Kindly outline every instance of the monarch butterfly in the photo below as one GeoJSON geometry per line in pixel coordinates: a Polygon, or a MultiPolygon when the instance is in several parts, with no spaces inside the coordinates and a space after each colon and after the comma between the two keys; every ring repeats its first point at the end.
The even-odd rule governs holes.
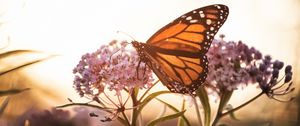
{"type": "Polygon", "coordinates": [[[204,84],[208,71],[208,61],[205,55],[209,48],[214,36],[225,21],[229,13],[228,6],[218,4],[216,5],[212,5],[196,9],[181,16],[158,31],[144,43],[133,41],[131,43],[138,53],[140,60],[139,64],[142,62],[146,63],[153,71],[163,84],[172,92],[186,94],[186,93],[193,94],[203,82],[204,84]]]}

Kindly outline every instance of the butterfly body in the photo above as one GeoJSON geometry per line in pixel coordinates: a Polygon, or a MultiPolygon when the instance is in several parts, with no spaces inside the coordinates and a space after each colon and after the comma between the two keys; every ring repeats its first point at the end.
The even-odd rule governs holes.
{"type": "Polygon", "coordinates": [[[191,94],[198,89],[201,84],[204,83],[207,76],[208,70],[208,63],[207,59],[205,55],[209,48],[212,40],[214,36],[218,30],[225,21],[228,15],[229,11],[227,6],[223,5],[211,5],[205,7],[194,10],[183,15],[178,18],[161,29],[157,32],[145,43],[134,41],[132,43],[133,46],[137,51],[140,58],[140,61],[146,63],[154,72],[163,84],[172,92],[187,94],[185,93],[191,94]]]}

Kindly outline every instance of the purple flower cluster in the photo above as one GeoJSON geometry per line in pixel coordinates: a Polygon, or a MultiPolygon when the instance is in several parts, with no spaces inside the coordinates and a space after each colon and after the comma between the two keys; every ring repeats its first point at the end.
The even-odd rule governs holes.
{"type": "Polygon", "coordinates": [[[242,84],[247,84],[254,79],[249,75],[249,68],[257,61],[262,59],[262,55],[259,51],[252,47],[250,48],[246,45],[240,41],[241,42],[235,43],[237,42],[227,42],[223,40],[218,40],[214,39],[212,43],[210,48],[207,54],[209,62],[209,73],[207,78],[208,86],[212,87],[215,91],[226,90],[233,90],[235,89],[242,84]]]}
{"type": "Polygon", "coordinates": [[[252,47],[250,48],[245,44],[240,41],[238,42],[225,42],[221,36],[221,40],[214,40],[207,54],[209,62],[209,73],[207,79],[208,84],[207,86],[211,89],[220,93],[223,90],[228,90],[230,91],[236,89],[240,86],[251,84],[256,84],[258,83],[263,92],[267,94],[269,97],[274,98],[275,95],[283,95],[289,93],[295,89],[291,87],[292,83],[290,82],[292,79],[292,67],[289,65],[286,66],[285,71],[285,75],[280,80],[279,77],[280,70],[284,67],[284,63],[278,60],[272,61],[271,56],[263,56],[259,51],[252,47]],[[281,85],[277,85],[283,80],[284,78],[284,81],[281,85]]]}
{"type": "MultiPolygon", "coordinates": [[[[270,97],[274,98],[275,95],[283,95],[292,91],[293,89],[290,82],[292,78],[292,69],[290,65],[286,66],[285,70],[285,74],[283,78],[279,79],[280,70],[284,67],[284,63],[278,60],[272,61],[271,56],[263,56],[260,51],[257,50],[253,47],[249,47],[240,41],[236,42],[231,41],[227,42],[223,40],[224,36],[221,36],[221,39],[214,39],[207,54],[209,65],[208,67],[209,71],[206,82],[207,82],[206,86],[210,89],[219,93],[225,90],[230,91],[237,89],[239,87],[243,87],[249,84],[258,84],[262,91],[270,97]],[[277,85],[284,80],[282,85],[277,85]]],[[[133,49],[126,49],[127,42],[118,43],[117,41],[113,41],[108,45],[101,46],[96,52],[84,54],[78,64],[74,69],[73,73],[75,74],[74,86],[81,96],[87,96],[94,99],[107,89],[115,91],[119,96],[122,89],[130,90],[136,87],[143,88],[147,88],[151,86],[153,79],[151,70],[144,64],[138,65],[140,61],[137,52],[133,49]]]]}
{"type": "Polygon", "coordinates": [[[103,93],[105,89],[109,89],[111,91],[115,91],[117,95],[120,95],[120,92],[125,89],[129,91],[136,87],[143,88],[147,88],[151,86],[153,81],[152,74],[151,70],[144,64],[142,64],[138,67],[139,58],[135,50],[126,48],[127,42],[122,42],[112,41],[109,45],[105,45],[100,47],[96,52],[84,54],[78,64],[74,69],[73,72],[75,75],[74,88],[79,92],[80,96],[86,96],[90,98],[94,98],[98,96],[103,93]],[[139,75],[136,74],[139,73],[139,75]]]}
{"type": "Polygon", "coordinates": [[[281,69],[283,68],[284,64],[283,62],[277,60],[273,61],[271,60],[271,56],[265,56],[261,63],[259,63],[258,67],[252,67],[250,73],[251,71],[251,75],[255,77],[259,85],[262,90],[267,96],[276,100],[283,101],[276,98],[274,97],[277,96],[284,95],[289,93],[293,91],[294,89],[292,86],[292,81],[291,83],[292,77],[292,67],[289,65],[288,64],[285,68],[285,72],[283,77],[279,78],[279,74],[281,69]],[[283,82],[283,83],[280,82],[284,81],[283,82]]]}

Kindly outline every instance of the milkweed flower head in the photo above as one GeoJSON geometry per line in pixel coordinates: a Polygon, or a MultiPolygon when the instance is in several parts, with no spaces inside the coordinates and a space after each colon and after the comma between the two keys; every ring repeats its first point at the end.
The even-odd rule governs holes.
{"type": "Polygon", "coordinates": [[[291,80],[292,80],[292,68],[289,64],[285,68],[285,73],[283,77],[279,77],[280,70],[284,67],[284,63],[278,60],[272,60],[271,56],[267,55],[263,56],[261,52],[257,50],[253,47],[249,47],[245,44],[240,41],[236,42],[231,41],[227,42],[223,40],[224,36],[221,36],[221,39],[217,39],[213,40],[210,48],[207,54],[209,62],[209,73],[207,79],[209,89],[219,92],[222,90],[227,90],[231,91],[236,89],[239,87],[243,87],[249,84],[259,84],[259,86],[266,95],[270,97],[275,99],[274,95],[275,96],[283,95],[293,91],[291,80]]]}
{"type": "Polygon", "coordinates": [[[99,49],[92,53],[87,53],[81,57],[81,59],[78,64],[73,70],[73,72],[75,75],[73,86],[81,96],[93,98],[97,97],[107,89],[110,91],[115,91],[116,95],[120,95],[120,92],[125,89],[129,91],[136,87],[143,88],[147,88],[151,86],[153,79],[151,70],[144,64],[140,64],[138,68],[139,58],[135,50],[126,48],[127,42],[112,41],[109,45],[102,45],[99,49]],[[139,74],[138,77],[140,78],[137,78],[137,73],[139,74]]]}
{"type": "MultiPolygon", "coordinates": [[[[293,73],[291,65],[287,65],[284,70],[284,74],[283,77],[279,77],[280,73],[280,70],[282,70],[284,66],[284,63],[278,60],[272,61],[270,56],[265,56],[265,57],[262,61],[258,66],[259,67],[253,67],[252,66],[251,71],[255,78],[257,83],[259,84],[259,86],[265,94],[269,97],[279,101],[284,101],[277,98],[275,97],[277,96],[281,96],[289,93],[293,91],[294,89],[292,81],[291,82],[293,73]]],[[[292,100],[293,98],[289,99],[292,100]]]]}
{"type": "Polygon", "coordinates": [[[207,79],[208,84],[209,82],[209,86],[213,87],[216,90],[222,89],[229,90],[234,90],[238,88],[240,86],[246,85],[250,82],[253,82],[253,79],[249,73],[248,69],[253,65],[255,64],[255,62],[262,59],[262,55],[259,51],[254,48],[250,48],[246,45],[240,41],[239,42],[235,42],[231,41],[227,42],[221,39],[220,40],[216,39],[214,40],[213,40],[210,48],[207,54],[209,62],[209,73],[207,79]]]}

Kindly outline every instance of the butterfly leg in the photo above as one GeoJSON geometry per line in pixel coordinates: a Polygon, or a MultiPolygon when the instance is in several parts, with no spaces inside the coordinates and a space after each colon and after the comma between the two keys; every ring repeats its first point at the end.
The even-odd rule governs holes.
{"type": "Polygon", "coordinates": [[[143,79],[145,77],[146,71],[146,63],[145,66],[143,70],[143,79]]]}
{"type": "Polygon", "coordinates": [[[136,68],[137,73],[136,71],[137,74],[137,79],[139,79],[139,69],[141,61],[140,62],[139,60],[138,65],[136,68]]]}

